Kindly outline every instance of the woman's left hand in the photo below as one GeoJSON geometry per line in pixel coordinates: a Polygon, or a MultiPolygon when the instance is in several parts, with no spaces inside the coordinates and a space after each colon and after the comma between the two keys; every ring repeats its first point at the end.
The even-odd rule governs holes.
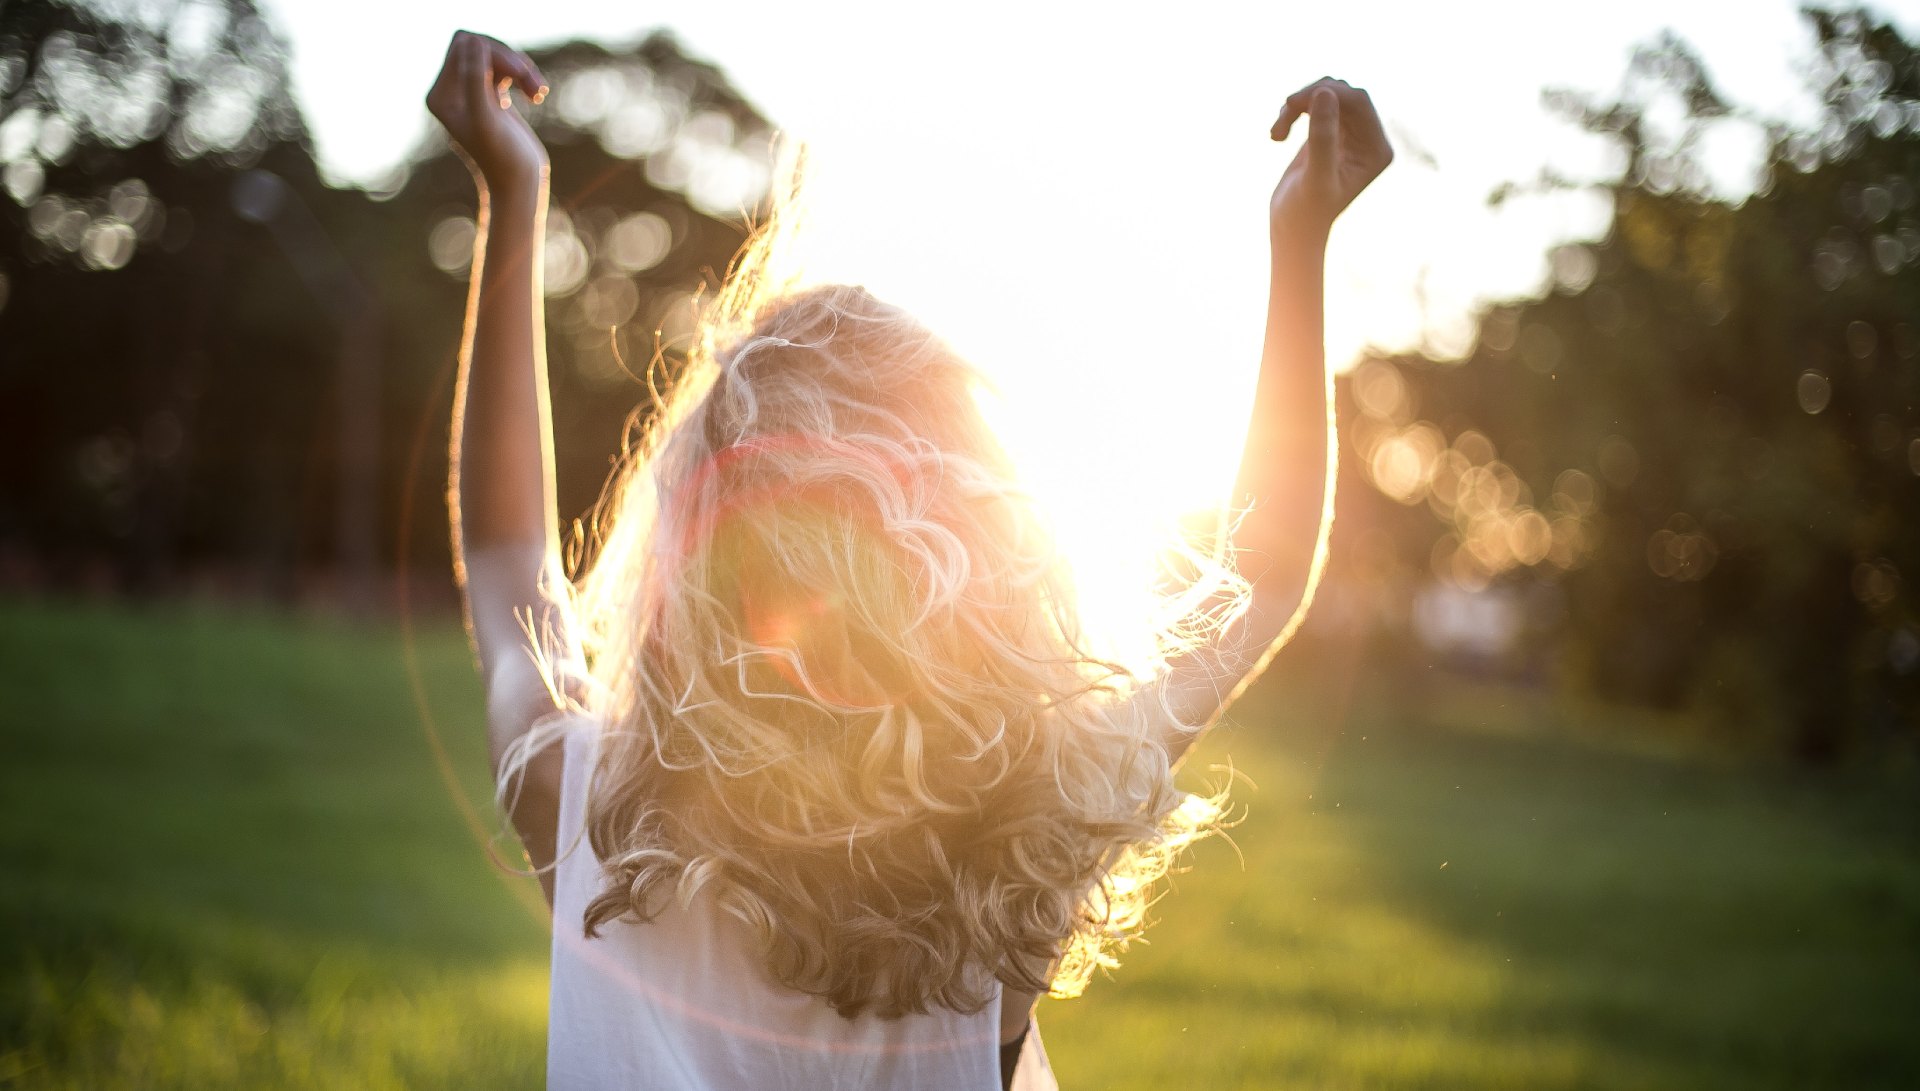
{"type": "Polygon", "coordinates": [[[1379,117],[1366,91],[1328,76],[1288,97],[1270,135],[1277,141],[1286,139],[1295,122],[1303,115],[1311,119],[1307,143],[1284,172],[1272,196],[1270,215],[1273,229],[1323,231],[1391,163],[1393,156],[1379,117]]]}
{"type": "Polygon", "coordinates": [[[444,125],[456,148],[482,188],[501,185],[536,186],[544,181],[547,164],[546,150],[526,119],[511,106],[510,88],[517,87],[536,104],[547,94],[546,82],[528,56],[488,36],[460,30],[453,35],[443,67],[425,100],[432,114],[444,125]]]}

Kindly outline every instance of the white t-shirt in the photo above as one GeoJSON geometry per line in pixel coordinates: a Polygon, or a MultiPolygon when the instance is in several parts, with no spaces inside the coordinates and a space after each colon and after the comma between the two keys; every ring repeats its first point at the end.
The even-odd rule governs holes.
{"type": "MultiPolygon", "coordinates": [[[[770,978],[743,923],[701,896],[689,908],[671,907],[647,923],[624,919],[604,925],[595,939],[584,938],[582,926],[586,905],[602,889],[601,869],[583,830],[599,725],[587,717],[572,717],[566,727],[558,829],[549,1031],[548,1086],[555,1091],[658,1089],[665,1091],[828,1091],[832,1089],[916,1088],[991,1091],[998,1088],[999,997],[977,1014],[942,1011],[890,1020],[868,1015],[846,1020],[820,998],[784,987],[770,978]]],[[[1036,1027],[1030,1031],[1017,1067],[1014,1086],[1021,1091],[1057,1091],[1036,1027]]]]}

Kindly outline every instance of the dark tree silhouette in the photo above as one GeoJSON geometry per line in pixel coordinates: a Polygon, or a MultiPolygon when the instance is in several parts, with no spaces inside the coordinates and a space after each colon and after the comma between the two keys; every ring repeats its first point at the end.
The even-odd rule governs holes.
{"type": "MultiPolygon", "coordinates": [[[[1823,761],[1855,747],[1920,742],[1920,624],[1909,582],[1920,570],[1920,53],[1892,28],[1853,14],[1809,12],[1824,119],[1812,132],[1763,121],[1769,147],[1759,192],[1737,205],[1712,197],[1699,154],[1705,129],[1741,112],[1723,100],[1689,47],[1670,36],[1638,52],[1619,97],[1548,96],[1566,117],[1622,147],[1623,176],[1599,183],[1616,210],[1605,239],[1554,254],[1555,287],[1543,298],[1510,302],[1482,314],[1477,347],[1462,361],[1442,363],[1416,356],[1364,361],[1341,392],[1359,422],[1349,436],[1360,476],[1375,488],[1353,490],[1355,525],[1374,528],[1397,594],[1425,585],[1535,591],[1535,639],[1518,641],[1514,655],[1537,666],[1541,647],[1557,648],[1560,668],[1610,697],[1702,709],[1729,734],[1823,761]],[[1656,128],[1650,110],[1663,97],[1680,105],[1678,131],[1656,128]]],[[[1533,185],[1573,185],[1549,175],[1533,185]]]]}
{"type": "MultiPolygon", "coordinates": [[[[471,183],[440,140],[429,138],[382,193],[329,189],[321,180],[287,79],[285,47],[250,0],[185,0],[136,6],[84,3],[0,4],[0,451],[0,580],[167,591],[213,583],[286,598],[303,589],[335,597],[339,566],[424,566],[444,590],[447,555],[441,490],[448,374],[458,335],[473,202],[471,183]],[[422,429],[427,457],[411,485],[404,475],[422,429]],[[394,553],[403,517],[414,525],[407,557],[394,553]]],[[[596,495],[641,389],[618,363],[645,364],[662,329],[670,358],[694,293],[724,270],[767,186],[769,126],[714,67],[686,57],[669,36],[655,35],[626,50],[576,43],[536,52],[555,88],[535,122],[552,147],[555,189],[548,300],[564,514],[584,512],[596,495]]]]}
{"type": "Polygon", "coordinates": [[[250,306],[257,290],[274,282],[227,206],[226,180],[238,169],[266,164],[309,190],[317,188],[303,125],[287,88],[284,47],[249,0],[111,9],[83,4],[8,4],[0,11],[0,261],[0,546],[36,557],[58,578],[115,576],[148,585],[165,579],[172,557],[214,546],[271,555],[288,549],[267,480],[297,468],[284,423],[279,433],[249,427],[275,412],[299,412],[303,390],[261,360],[314,339],[306,315],[270,315],[250,306]],[[228,398],[249,406],[230,421],[219,415],[228,398]],[[227,366],[243,352],[253,367],[227,366]]]}

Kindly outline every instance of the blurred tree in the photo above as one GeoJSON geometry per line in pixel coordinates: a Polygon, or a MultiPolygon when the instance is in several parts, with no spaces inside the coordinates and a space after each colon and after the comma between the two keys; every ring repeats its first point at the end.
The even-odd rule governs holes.
{"type": "MultiPolygon", "coordinates": [[[[1441,602],[1490,588],[1510,601],[1531,586],[1531,626],[1552,629],[1565,666],[1609,697],[1699,708],[1742,739],[1769,741],[1811,760],[1920,738],[1920,621],[1910,580],[1920,576],[1920,413],[1920,52],[1893,29],[1856,13],[1807,12],[1818,48],[1813,77],[1824,115],[1811,131],[1757,119],[1723,100],[1692,50],[1671,35],[1637,52],[1621,94],[1607,101],[1550,93],[1550,105],[1620,148],[1621,175],[1596,184],[1615,210],[1604,240],[1554,252],[1549,294],[1487,309],[1473,351],[1449,363],[1414,355],[1363,361],[1343,384],[1357,473],[1375,488],[1350,491],[1377,576],[1441,602]],[[1757,193],[1739,202],[1716,195],[1704,147],[1740,125],[1758,133],[1766,155],[1757,193]]],[[[1517,640],[1518,655],[1537,654],[1541,641],[1517,640]]],[[[1546,175],[1536,185],[1559,189],[1575,183],[1546,175]]]]}
{"type": "MultiPolygon", "coordinates": [[[[472,231],[472,185],[440,140],[431,140],[375,192],[329,189],[320,178],[286,75],[286,48],[250,0],[194,0],[138,5],[77,2],[0,5],[0,370],[0,562],[25,558],[49,580],[167,589],[181,570],[237,574],[253,589],[283,596],[353,551],[352,468],[379,470],[371,521],[381,560],[447,570],[440,474],[448,372],[457,342],[472,231]],[[419,436],[428,456],[403,514],[403,470],[419,436]],[[353,391],[354,365],[379,356],[371,390],[353,391]],[[415,526],[407,558],[392,551],[402,514],[415,526]]],[[[620,364],[644,365],[661,329],[668,357],[689,318],[692,294],[725,268],[767,186],[770,128],[712,66],[687,58],[668,36],[656,35],[627,50],[574,43],[535,53],[555,88],[535,122],[553,149],[555,211],[547,244],[555,403],[564,513],[583,512],[596,496],[640,389],[620,364]]]]}
{"type": "Polygon", "coordinates": [[[239,168],[267,165],[309,191],[318,189],[302,123],[287,88],[284,47],[249,0],[185,0],[155,4],[17,3],[0,6],[0,181],[10,199],[0,201],[0,546],[24,547],[62,578],[115,577],[149,585],[162,580],[178,552],[209,547],[289,562],[292,546],[285,480],[298,472],[300,428],[287,428],[320,371],[309,365],[319,338],[310,316],[271,295],[284,279],[246,239],[228,204],[227,181],[239,168]]]}

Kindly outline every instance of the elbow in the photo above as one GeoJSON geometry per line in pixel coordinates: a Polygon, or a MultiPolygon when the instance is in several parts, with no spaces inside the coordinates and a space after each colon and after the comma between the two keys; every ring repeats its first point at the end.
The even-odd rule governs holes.
{"type": "MultiPolygon", "coordinates": [[[[490,760],[496,776],[515,763],[515,752],[526,747],[541,724],[557,715],[581,709],[584,687],[576,670],[568,663],[538,665],[530,658],[493,673],[486,680],[486,713],[490,760]]],[[[538,749],[538,739],[532,743],[538,749]]]]}

